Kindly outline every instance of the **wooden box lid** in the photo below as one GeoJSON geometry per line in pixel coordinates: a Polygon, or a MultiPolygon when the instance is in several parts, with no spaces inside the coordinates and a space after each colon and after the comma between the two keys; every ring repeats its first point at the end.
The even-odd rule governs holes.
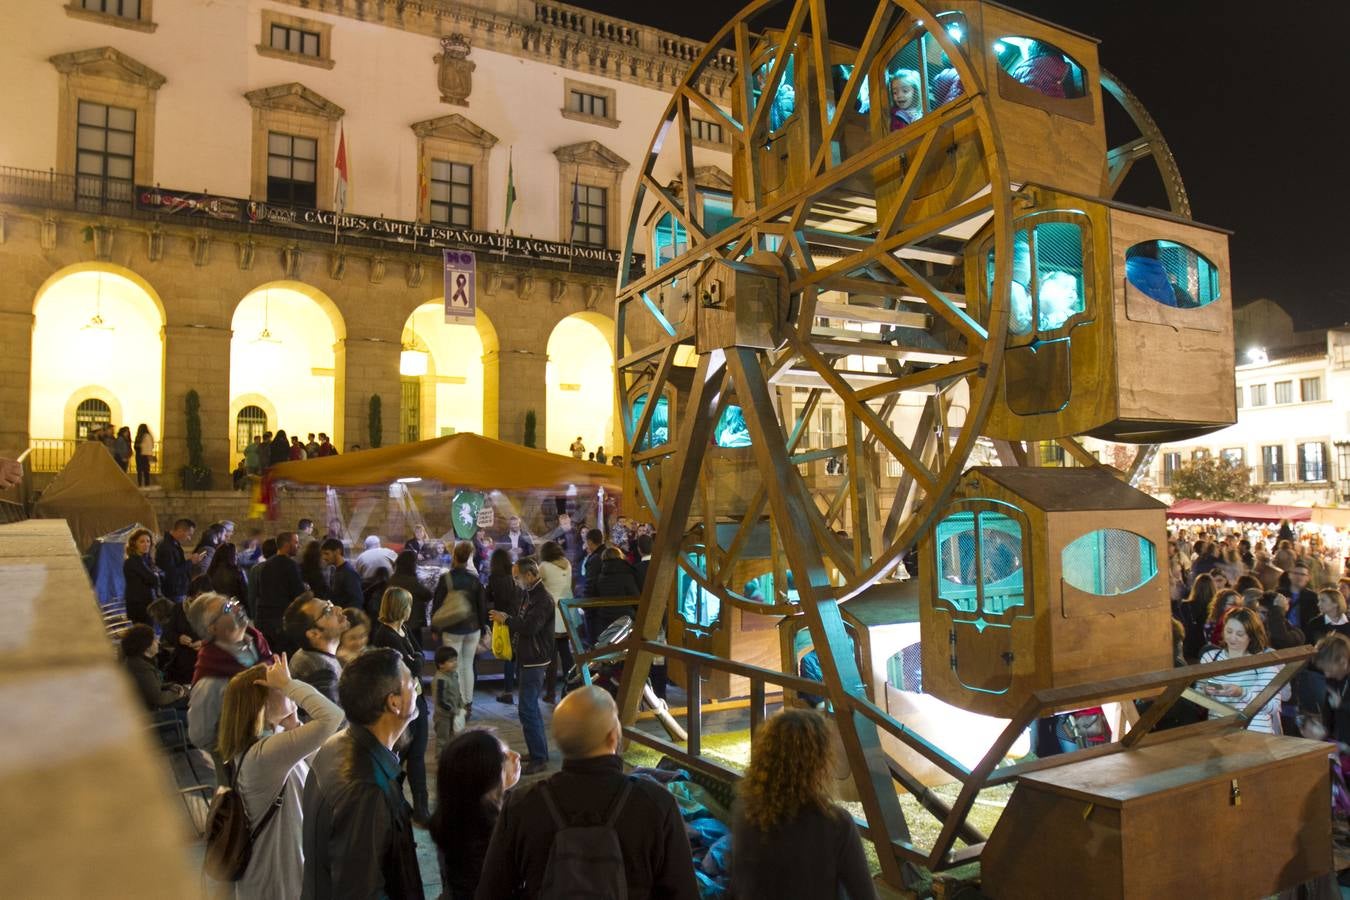
{"type": "Polygon", "coordinates": [[[1242,777],[1255,771],[1312,757],[1326,757],[1332,746],[1324,742],[1240,730],[1219,735],[1204,734],[1075,762],[1022,776],[1019,785],[1116,808],[1195,788],[1202,785],[1242,777]]]}

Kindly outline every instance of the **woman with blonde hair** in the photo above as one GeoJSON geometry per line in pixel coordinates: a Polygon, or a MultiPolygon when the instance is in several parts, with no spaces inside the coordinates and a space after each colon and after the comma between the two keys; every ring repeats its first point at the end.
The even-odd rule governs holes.
{"type": "MultiPolygon", "coordinates": [[[[421,642],[416,629],[406,627],[412,613],[413,599],[409,591],[397,586],[385,589],[381,599],[378,619],[370,633],[369,646],[395,649],[400,654],[414,678],[417,695],[418,716],[407,729],[409,743],[401,754],[411,787],[414,803],[414,821],[424,825],[429,821],[430,812],[425,759],[428,745],[430,714],[423,678],[425,659],[421,642]]],[[[471,659],[465,663],[472,665],[471,659]]]]}
{"type": "Polygon", "coordinates": [[[813,710],[789,709],[769,719],[755,737],[751,762],[739,785],[734,820],[731,895],[738,898],[783,897],[833,898],[847,895],[852,900],[871,900],[876,896],[858,831],[851,814],[832,802],[828,786],[832,776],[832,747],[830,729],[823,715],[813,710]]]}
{"type": "Polygon", "coordinates": [[[343,725],[344,712],[308,683],[292,679],[285,654],[280,654],[269,665],[259,664],[234,675],[225,688],[217,734],[217,752],[227,763],[228,776],[241,797],[255,836],[249,864],[235,887],[235,898],[299,897],[303,879],[302,827],[302,791],[309,772],[308,758],[343,725]],[[297,705],[310,719],[303,726],[297,718],[297,705]]]}

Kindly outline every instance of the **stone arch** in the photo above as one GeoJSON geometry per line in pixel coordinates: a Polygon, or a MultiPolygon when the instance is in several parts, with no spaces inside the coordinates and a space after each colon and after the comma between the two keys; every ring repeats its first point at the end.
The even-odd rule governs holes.
{"type": "Polygon", "coordinates": [[[547,343],[545,439],[544,445],[550,452],[565,453],[579,432],[589,452],[603,444],[607,455],[622,451],[622,434],[619,425],[614,366],[615,324],[611,317],[595,311],[581,311],[564,317],[554,324],[547,343]]]}
{"type": "Polygon", "coordinates": [[[415,377],[419,382],[420,439],[439,436],[449,428],[496,437],[499,387],[498,364],[499,344],[495,327],[481,308],[476,310],[473,325],[444,322],[444,298],[436,297],[417,305],[405,319],[401,338],[403,346],[429,354],[427,373],[421,376],[399,375],[406,381],[415,377]]]}

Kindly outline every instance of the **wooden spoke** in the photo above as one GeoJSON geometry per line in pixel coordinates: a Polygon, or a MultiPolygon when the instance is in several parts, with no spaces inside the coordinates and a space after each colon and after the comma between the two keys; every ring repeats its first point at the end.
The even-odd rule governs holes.
{"type": "Polygon", "coordinates": [[[889,1],[878,4],[861,46],[855,58],[854,67],[840,95],[836,100],[836,114],[824,130],[820,147],[811,164],[811,172],[818,175],[824,172],[831,157],[831,146],[844,119],[842,111],[856,99],[862,82],[898,11],[889,1]]]}

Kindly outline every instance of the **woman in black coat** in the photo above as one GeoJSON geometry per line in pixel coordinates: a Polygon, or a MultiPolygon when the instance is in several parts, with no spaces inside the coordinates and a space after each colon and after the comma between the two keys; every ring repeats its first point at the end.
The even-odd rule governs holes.
{"type": "MultiPolygon", "coordinates": [[[[603,550],[595,594],[596,598],[637,598],[641,592],[636,569],[625,559],[621,550],[612,545],[603,550]]],[[[637,607],[633,606],[602,607],[592,611],[593,615],[588,618],[588,626],[591,630],[591,639],[595,641],[606,627],[622,616],[636,617],[637,607]]]]}
{"type": "Polygon", "coordinates": [[[246,601],[248,597],[247,581],[242,570],[237,563],[237,549],[233,543],[223,543],[217,548],[207,572],[211,590],[224,596],[246,601]]]}
{"type": "MultiPolygon", "coordinates": [[[[518,614],[521,601],[520,592],[512,574],[512,563],[509,550],[499,548],[492,551],[489,562],[489,573],[484,592],[484,599],[489,610],[494,609],[501,611],[511,616],[518,614]]],[[[514,703],[515,663],[508,659],[504,664],[504,692],[496,698],[503,703],[514,703]]]]}
{"type": "Polygon", "coordinates": [[[284,430],[279,430],[274,437],[270,445],[268,459],[270,465],[276,465],[290,460],[290,443],[284,430]]]}
{"type": "Polygon", "coordinates": [[[126,543],[126,556],[123,567],[125,586],[123,594],[127,616],[132,622],[149,625],[153,624],[148,609],[160,588],[159,570],[154,566],[152,554],[152,535],[147,529],[141,528],[133,532],[126,543]]]}
{"type": "Polygon", "coordinates": [[[479,728],[458,733],[441,752],[438,765],[437,806],[430,825],[430,832],[439,852],[444,899],[449,900],[474,900],[491,836],[501,807],[504,793],[519,781],[521,770],[520,756],[490,732],[479,728]]]}

